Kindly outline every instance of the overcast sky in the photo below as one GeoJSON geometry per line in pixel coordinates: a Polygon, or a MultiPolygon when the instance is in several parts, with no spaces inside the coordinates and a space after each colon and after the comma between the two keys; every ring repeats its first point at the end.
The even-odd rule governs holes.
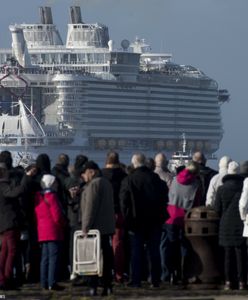
{"type": "Polygon", "coordinates": [[[119,47],[120,41],[125,38],[133,41],[136,36],[143,38],[151,45],[153,50],[172,53],[174,62],[181,64],[189,64],[199,68],[209,76],[217,81],[220,88],[227,88],[231,95],[231,102],[222,105],[222,114],[224,130],[224,136],[217,154],[219,157],[226,154],[238,161],[248,159],[248,44],[248,20],[247,16],[248,8],[248,0],[109,0],[1,0],[0,21],[1,26],[0,35],[0,48],[10,47],[11,41],[8,25],[12,23],[35,23],[39,21],[39,14],[38,7],[42,5],[51,5],[53,10],[53,18],[59,29],[64,41],[66,35],[67,25],[69,18],[69,5],[80,5],[82,10],[82,17],[84,22],[98,22],[106,24],[109,28],[110,36],[115,42],[115,46],[119,47]]]}

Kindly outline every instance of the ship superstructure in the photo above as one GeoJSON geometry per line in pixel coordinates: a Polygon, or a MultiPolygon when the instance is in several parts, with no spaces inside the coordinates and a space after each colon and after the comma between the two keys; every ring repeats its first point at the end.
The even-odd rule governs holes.
{"type": "Polygon", "coordinates": [[[51,7],[40,7],[41,24],[23,24],[10,26],[13,41],[12,45],[13,49],[0,49],[1,79],[0,99],[3,112],[10,110],[9,102],[15,100],[11,92],[22,93],[23,101],[29,106],[44,128],[48,139],[48,146],[53,152],[58,146],[58,151],[69,150],[106,154],[106,150],[112,149],[129,154],[135,151],[154,153],[160,151],[173,152],[179,148],[182,133],[186,133],[189,148],[193,150],[201,150],[210,155],[218,149],[223,133],[221,120],[220,101],[226,101],[229,97],[227,90],[219,91],[217,83],[198,69],[188,65],[179,65],[172,62],[172,55],[168,53],[152,53],[149,45],[143,40],[137,38],[131,45],[128,40],[122,40],[121,49],[116,49],[113,41],[109,37],[108,28],[100,23],[88,24],[82,21],[80,7],[70,7],[71,22],[68,26],[66,44],[64,44],[56,27],[53,23],[51,7]],[[12,76],[11,72],[17,73],[19,77],[12,76]],[[6,64],[10,67],[6,72],[6,64]],[[23,87],[25,81],[28,87],[23,87]],[[7,71],[11,76],[6,76],[7,71]]]}

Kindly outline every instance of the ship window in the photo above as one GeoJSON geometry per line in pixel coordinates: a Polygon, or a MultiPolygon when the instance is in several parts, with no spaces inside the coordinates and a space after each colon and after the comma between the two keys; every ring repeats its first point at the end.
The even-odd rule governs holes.
{"type": "Polygon", "coordinates": [[[63,61],[64,63],[68,63],[68,54],[64,54],[63,57],[63,61]]]}
{"type": "Polygon", "coordinates": [[[77,61],[77,57],[76,54],[71,54],[70,57],[70,61],[72,62],[76,62],[77,61]]]}
{"type": "Polygon", "coordinates": [[[87,62],[92,62],[92,54],[88,53],[87,56],[87,62]]]}

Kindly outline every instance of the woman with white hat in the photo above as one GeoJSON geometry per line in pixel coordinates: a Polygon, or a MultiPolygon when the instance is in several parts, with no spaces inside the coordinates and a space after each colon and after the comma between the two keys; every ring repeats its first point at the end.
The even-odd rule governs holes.
{"type": "Polygon", "coordinates": [[[65,218],[56,193],[57,188],[57,184],[55,176],[48,174],[42,176],[40,184],[41,184],[42,190],[36,193],[35,200],[35,213],[37,224],[38,236],[38,240],[41,245],[42,252],[41,255],[40,274],[41,286],[43,289],[56,290],[62,289],[63,288],[57,285],[57,278],[59,263],[59,255],[62,242],[64,238],[64,230],[66,223],[66,218],[65,218]]]}

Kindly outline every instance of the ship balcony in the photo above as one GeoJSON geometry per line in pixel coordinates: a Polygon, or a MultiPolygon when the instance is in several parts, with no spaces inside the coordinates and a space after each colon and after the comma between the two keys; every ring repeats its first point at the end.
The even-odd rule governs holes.
{"type": "Polygon", "coordinates": [[[230,95],[228,91],[229,90],[223,89],[219,90],[218,91],[218,99],[220,103],[222,103],[226,102],[230,100],[230,95]]]}

